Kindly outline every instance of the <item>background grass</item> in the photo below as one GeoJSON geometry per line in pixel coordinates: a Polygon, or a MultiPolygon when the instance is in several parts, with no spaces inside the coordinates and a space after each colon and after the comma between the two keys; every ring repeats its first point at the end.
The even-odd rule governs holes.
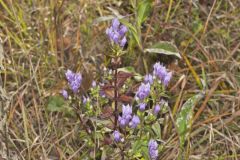
{"type": "MultiPolygon", "coordinates": [[[[84,89],[88,89],[93,78],[99,79],[107,60],[103,55],[111,50],[104,31],[108,25],[108,21],[102,21],[106,16],[115,15],[124,15],[128,21],[133,22],[135,13],[130,1],[91,0],[87,1],[61,0],[38,1],[34,0],[23,1],[7,0],[0,0],[0,102],[0,158],[13,159],[81,159],[87,154],[93,155],[98,148],[86,149],[86,144],[79,136],[79,128],[80,122],[72,118],[67,118],[60,113],[52,113],[45,110],[47,102],[49,96],[59,94],[59,90],[65,85],[64,76],[64,71],[68,68],[83,72],[84,81],[83,85],[84,89]]],[[[149,67],[158,60],[168,65],[170,69],[174,71],[174,79],[169,89],[172,96],[169,103],[173,113],[178,112],[182,105],[190,96],[199,92],[204,88],[206,95],[203,101],[199,102],[195,108],[194,123],[188,145],[189,153],[189,159],[240,159],[240,62],[240,0],[218,0],[180,1],[156,0],[148,17],[142,26],[142,34],[143,48],[160,41],[170,41],[176,45],[183,59],[176,59],[172,57],[157,55],[144,55],[149,67]]],[[[175,159],[179,151],[177,133],[173,127],[169,127],[170,123],[165,122],[162,134],[162,139],[167,144],[160,154],[160,159],[175,159]]],[[[142,75],[145,71],[141,68],[142,62],[138,60],[139,48],[131,48],[128,55],[124,60],[124,65],[133,65],[142,75]]]]}

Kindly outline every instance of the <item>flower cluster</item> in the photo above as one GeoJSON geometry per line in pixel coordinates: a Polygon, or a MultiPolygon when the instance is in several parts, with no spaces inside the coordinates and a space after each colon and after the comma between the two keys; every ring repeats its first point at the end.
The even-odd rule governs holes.
{"type": "Polygon", "coordinates": [[[165,86],[167,86],[169,83],[172,76],[172,72],[168,72],[165,66],[164,66],[158,62],[159,63],[155,63],[153,67],[154,69],[153,74],[158,78],[159,78],[164,85],[165,86]]]}
{"type": "Polygon", "coordinates": [[[74,93],[77,93],[79,88],[80,88],[80,87],[82,80],[82,75],[79,73],[75,73],[70,70],[67,70],[66,74],[65,72],[65,75],[68,81],[68,83],[71,89],[74,93]]]}
{"type": "Polygon", "coordinates": [[[108,36],[110,40],[119,45],[122,47],[124,47],[127,41],[127,40],[125,35],[128,29],[127,28],[125,25],[120,25],[120,23],[118,19],[116,18],[115,17],[112,21],[112,25],[108,28],[107,27],[106,33],[108,36]]]}
{"type": "Polygon", "coordinates": [[[150,83],[144,84],[143,82],[139,87],[137,92],[136,95],[138,99],[142,100],[146,98],[150,93],[150,83]]]}
{"type": "Polygon", "coordinates": [[[140,122],[140,120],[138,116],[136,115],[132,116],[132,107],[129,105],[123,105],[122,108],[122,116],[119,116],[118,119],[120,127],[124,127],[128,125],[128,123],[131,128],[136,128],[137,126],[140,122]]]}
{"type": "Polygon", "coordinates": [[[149,155],[151,160],[156,160],[158,156],[158,145],[156,141],[152,139],[151,139],[148,144],[148,149],[149,155]]]}

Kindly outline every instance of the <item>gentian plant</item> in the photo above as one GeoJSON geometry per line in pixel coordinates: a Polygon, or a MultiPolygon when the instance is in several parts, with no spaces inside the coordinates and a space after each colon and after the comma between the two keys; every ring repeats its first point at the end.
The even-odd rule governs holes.
{"type": "Polygon", "coordinates": [[[69,102],[71,107],[75,108],[75,112],[81,123],[82,132],[93,138],[86,139],[90,149],[92,147],[96,149],[96,139],[103,142],[101,147],[98,146],[100,150],[108,151],[110,153],[116,153],[114,154],[108,154],[109,159],[138,159],[142,157],[146,159],[150,159],[154,160],[158,158],[158,154],[161,149],[159,132],[161,123],[160,120],[161,111],[165,111],[168,104],[166,100],[166,90],[172,77],[172,72],[168,71],[166,67],[159,62],[153,65],[152,72],[143,76],[141,82],[137,82],[133,79],[136,73],[124,71],[121,67],[121,58],[126,52],[123,51],[127,41],[128,28],[124,25],[120,23],[119,19],[114,18],[110,27],[106,29],[106,34],[112,47],[111,62],[110,68],[106,71],[108,72],[104,83],[93,81],[91,89],[83,95],[80,94],[81,83],[84,78],[80,73],[75,73],[68,69],[65,74],[69,89],[62,89],[61,93],[65,100],[69,102]],[[129,96],[129,92],[134,93],[129,96]]]}

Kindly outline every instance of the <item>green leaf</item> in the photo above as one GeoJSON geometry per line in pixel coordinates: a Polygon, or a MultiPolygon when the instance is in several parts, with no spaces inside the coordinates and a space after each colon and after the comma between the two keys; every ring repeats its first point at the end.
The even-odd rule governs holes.
{"type": "Polygon", "coordinates": [[[155,134],[157,139],[161,139],[161,131],[160,124],[157,122],[153,124],[152,127],[153,130],[155,134]]]}
{"type": "Polygon", "coordinates": [[[176,46],[173,44],[169,42],[163,41],[161,41],[154,45],[150,48],[145,49],[144,52],[155,53],[169,55],[173,55],[179,58],[181,58],[181,57],[176,46]]]}
{"type": "Polygon", "coordinates": [[[96,25],[101,22],[112,20],[114,17],[113,15],[108,15],[110,16],[102,16],[95,19],[94,19],[92,24],[95,25],[96,25]]]}
{"type": "Polygon", "coordinates": [[[47,110],[52,112],[57,111],[62,111],[64,107],[65,102],[63,98],[59,96],[54,96],[50,97],[48,102],[47,109],[47,110]]]}
{"type": "Polygon", "coordinates": [[[152,7],[151,8],[152,1],[150,0],[144,0],[140,2],[137,9],[137,23],[139,27],[140,27],[142,23],[146,20],[150,12],[152,7]]]}
{"type": "Polygon", "coordinates": [[[185,142],[185,141],[189,135],[190,129],[192,125],[192,119],[194,106],[196,105],[203,96],[204,95],[200,93],[200,94],[195,95],[188,99],[183,105],[180,112],[179,112],[177,116],[176,125],[180,140],[180,146],[183,147],[185,142]]]}
{"type": "Polygon", "coordinates": [[[148,156],[148,153],[147,140],[142,139],[138,139],[140,140],[136,140],[133,144],[132,147],[134,158],[137,158],[144,157],[144,158],[148,156]]]}

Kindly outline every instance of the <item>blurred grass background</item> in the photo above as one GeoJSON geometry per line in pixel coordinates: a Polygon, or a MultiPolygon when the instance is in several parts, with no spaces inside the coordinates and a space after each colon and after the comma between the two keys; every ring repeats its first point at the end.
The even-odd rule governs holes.
{"type": "MultiPolygon", "coordinates": [[[[111,51],[105,34],[105,30],[110,21],[101,21],[110,16],[123,15],[130,22],[134,22],[135,12],[132,4],[134,0],[127,1],[107,0],[40,0],[0,0],[0,102],[1,106],[0,121],[0,159],[7,157],[11,159],[80,159],[85,155],[94,152],[90,149],[85,149],[85,142],[78,136],[79,130],[76,119],[66,118],[60,113],[54,114],[45,111],[48,96],[59,94],[59,90],[64,86],[64,71],[68,68],[81,71],[84,77],[83,88],[88,89],[93,78],[98,78],[107,62],[103,55],[111,51]]],[[[177,59],[173,57],[158,55],[145,55],[149,66],[159,60],[166,64],[174,73],[174,79],[170,87],[171,97],[170,106],[176,113],[189,96],[200,92],[204,88],[206,92],[203,102],[197,104],[195,108],[194,122],[189,145],[190,154],[188,159],[240,159],[240,43],[240,0],[234,0],[181,0],[177,1],[169,0],[155,0],[149,16],[142,26],[142,42],[144,48],[160,41],[169,41],[176,45],[183,59],[177,59]]],[[[162,137],[168,146],[160,153],[160,159],[175,159],[178,152],[177,132],[169,127],[170,123],[165,124],[162,137]]],[[[127,55],[124,59],[124,66],[134,66],[142,75],[146,72],[139,67],[143,64],[138,58],[140,50],[136,47],[132,49],[130,45],[127,55]]]]}

